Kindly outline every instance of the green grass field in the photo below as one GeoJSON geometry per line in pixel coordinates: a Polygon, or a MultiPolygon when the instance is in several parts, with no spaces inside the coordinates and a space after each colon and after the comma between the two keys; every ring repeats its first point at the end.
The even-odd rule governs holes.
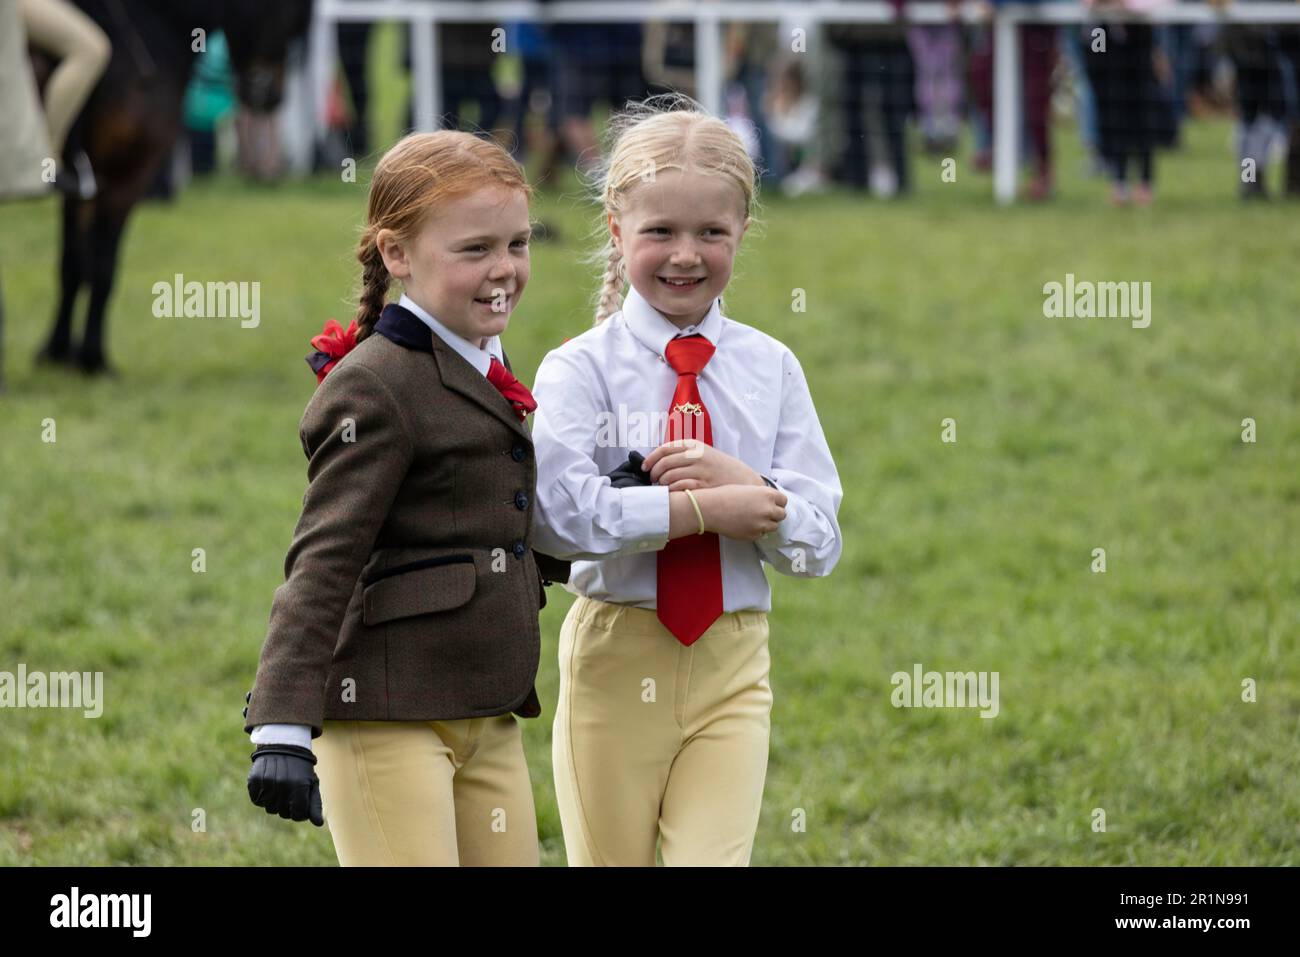
{"type": "MultiPolygon", "coordinates": [[[[1300,207],[1239,205],[1226,123],[1191,126],[1185,151],[1161,157],[1153,209],[1108,209],[1068,130],[1060,130],[1060,196],[1049,205],[998,209],[960,156],[956,184],[940,183],[938,160],[916,156],[917,196],[888,204],[839,193],[792,201],[768,196],[726,296],[729,314],[783,339],[802,359],[844,486],[844,557],[829,579],[774,581],[771,759],[754,864],[1300,864],[1300,495],[1300,281],[1300,207]],[[1121,319],[1044,319],[1042,285],[1065,277],[1152,282],[1153,320],[1146,330],[1121,319]],[[1001,713],[891,707],[891,673],[924,669],[1000,672],[1001,713]],[[939,441],[943,418],[957,420],[957,442],[939,441]],[[1107,550],[1106,574],[1089,571],[1096,547],[1107,550]],[[791,312],[792,289],[806,290],[807,312],[791,312]],[[1245,417],[1257,421],[1258,442],[1240,440],[1245,417]],[[1258,702],[1242,702],[1245,678],[1257,682],[1258,702]],[[1093,809],[1105,809],[1106,831],[1092,830],[1093,809]]],[[[1,400],[0,669],[104,671],[104,716],[50,709],[0,711],[0,864],[335,864],[328,831],[269,817],[246,797],[249,745],[240,716],[306,480],[296,425],[315,383],[302,357],[326,317],[350,317],[351,245],[364,210],[365,176],[356,185],[320,178],[268,190],[225,179],[194,185],[173,204],[140,208],[127,234],[107,341],[122,378],[96,382],[31,365],[54,309],[57,210],[52,200],[0,208],[0,272],[7,310],[7,393],[1,400]],[[187,279],[261,282],[261,324],[153,317],[151,286],[178,273],[187,279]],[[207,572],[191,572],[191,549],[206,549],[207,572]],[[56,420],[57,442],[41,441],[45,418],[56,420]]],[[[578,265],[593,218],[572,181],[535,204],[560,238],[534,247],[534,276],[505,341],[526,383],[547,350],[587,327],[593,278],[578,265]]],[[[565,863],[549,761],[558,632],[570,597],[554,588],[543,616],[542,719],[524,723],[545,864],[565,863]]]]}

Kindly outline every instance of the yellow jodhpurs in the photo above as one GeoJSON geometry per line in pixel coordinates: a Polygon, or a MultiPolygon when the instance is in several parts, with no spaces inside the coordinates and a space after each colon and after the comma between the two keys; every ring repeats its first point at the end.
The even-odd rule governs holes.
{"type": "Polygon", "coordinates": [[[445,721],[324,721],[322,735],[313,742],[324,812],[341,866],[537,866],[539,859],[535,809],[519,726],[513,714],[445,721]]]}
{"type": "Polygon", "coordinates": [[[766,612],[724,613],[691,647],[684,646],[658,621],[655,611],[578,597],[566,617],[559,643],[560,687],[553,736],[553,763],[557,796],[569,865],[654,866],[657,837],[664,865],[748,865],[758,822],[767,764],[772,693],[769,684],[768,626],[766,612]]]}

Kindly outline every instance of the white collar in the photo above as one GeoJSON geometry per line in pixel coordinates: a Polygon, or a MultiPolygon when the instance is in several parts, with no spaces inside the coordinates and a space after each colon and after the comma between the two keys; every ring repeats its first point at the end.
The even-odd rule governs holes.
{"type": "Polygon", "coordinates": [[[699,333],[717,347],[723,327],[723,317],[716,297],[708,312],[700,322],[682,330],[659,312],[630,285],[622,307],[622,314],[628,328],[639,341],[662,358],[667,345],[673,338],[699,333]]]}
{"type": "Polygon", "coordinates": [[[423,322],[449,346],[464,358],[483,375],[487,375],[492,357],[503,361],[502,349],[499,336],[494,336],[487,339],[483,348],[479,348],[462,336],[450,330],[404,293],[399,300],[398,304],[416,316],[423,322]]]}

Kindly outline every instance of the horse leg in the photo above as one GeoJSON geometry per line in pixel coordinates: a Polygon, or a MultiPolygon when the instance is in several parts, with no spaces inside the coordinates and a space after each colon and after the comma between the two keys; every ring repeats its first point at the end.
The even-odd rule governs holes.
{"type": "Polygon", "coordinates": [[[60,269],[61,296],[54,324],[46,344],[37,355],[37,361],[66,364],[71,362],[71,330],[72,316],[80,289],[85,279],[85,237],[81,201],[69,196],[64,198],[62,221],[62,245],[60,269]]]}
{"type": "Polygon", "coordinates": [[[106,308],[114,282],[120,242],[128,215],[134,203],[134,197],[128,198],[104,196],[97,205],[90,235],[91,247],[90,298],[84,335],[77,357],[77,364],[86,374],[113,373],[104,355],[104,328],[106,308]]]}

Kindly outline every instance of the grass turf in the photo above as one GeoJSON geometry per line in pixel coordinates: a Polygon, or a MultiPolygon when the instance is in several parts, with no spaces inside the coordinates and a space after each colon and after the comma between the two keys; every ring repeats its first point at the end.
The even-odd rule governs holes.
{"type": "MultiPolygon", "coordinates": [[[[939,160],[916,156],[917,195],[905,202],[874,202],[841,192],[794,201],[768,197],[726,296],[727,312],[786,341],[803,362],[844,486],[844,557],[830,579],[774,581],[771,757],[754,864],[1299,864],[1297,753],[1300,712],[1298,524],[1300,299],[1296,205],[1239,205],[1226,124],[1193,124],[1184,151],[1160,158],[1154,208],[1108,209],[1068,131],[1060,131],[1060,195],[1049,205],[1000,209],[960,155],[957,183],[941,183],[939,160]],[[972,710],[894,709],[889,676],[918,662],[932,670],[1000,672],[1001,714],[985,721],[972,710]],[[1044,319],[1042,285],[1077,279],[1151,281],[1154,318],[1146,330],[1121,319],[1044,319]],[[943,418],[957,420],[957,442],[939,441],[943,418]],[[1241,442],[1243,418],[1257,420],[1258,442],[1241,442]],[[1244,678],[1258,681],[1258,703],[1242,702],[1244,678]],[[1089,571],[1097,547],[1107,550],[1107,572],[1089,571]],[[806,291],[807,312],[791,311],[793,289],[806,291]],[[1092,830],[1094,808],[1106,811],[1106,831],[1092,830]]],[[[302,357],[326,317],[346,318],[357,273],[349,251],[364,211],[365,175],[355,185],[320,177],[267,190],[224,178],[192,185],[174,204],[141,207],[128,229],[107,340],[123,378],[96,382],[30,365],[55,305],[57,210],[49,200],[1,209],[0,262],[7,313],[7,393],[1,401],[0,669],[104,671],[106,706],[98,720],[55,709],[0,711],[0,864],[334,864],[327,831],[270,818],[247,801],[248,743],[240,715],[306,479],[296,424],[315,382],[302,357]],[[185,279],[261,282],[261,322],[154,318],[152,283],[185,279]],[[191,572],[191,549],[206,549],[207,572],[191,572]],[[43,419],[55,419],[57,442],[41,442],[43,419]]],[[[534,246],[534,276],[505,340],[526,383],[546,351],[588,326],[591,277],[579,264],[593,219],[571,180],[534,206],[560,237],[534,246]]],[[[565,861],[549,763],[558,630],[570,598],[552,588],[538,686],[545,714],[524,726],[545,864],[565,861]]]]}

